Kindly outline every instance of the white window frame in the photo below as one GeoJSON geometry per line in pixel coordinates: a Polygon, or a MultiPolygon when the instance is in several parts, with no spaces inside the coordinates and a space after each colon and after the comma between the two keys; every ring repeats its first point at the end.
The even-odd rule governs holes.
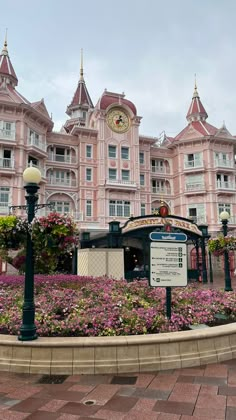
{"type": "Polygon", "coordinates": [[[122,169],[121,174],[122,181],[128,181],[126,182],[130,181],[130,170],[122,169]]]}
{"type": "Polygon", "coordinates": [[[141,205],[140,212],[141,216],[145,216],[146,214],[146,204],[145,203],[141,203],[141,205]]]}
{"type": "Polygon", "coordinates": [[[115,180],[117,180],[117,169],[113,168],[109,168],[108,171],[108,177],[110,181],[115,180]]]}
{"type": "Polygon", "coordinates": [[[93,179],[92,174],[92,168],[86,168],[86,180],[87,182],[91,182],[93,180],[92,177],[93,179]]]}
{"type": "Polygon", "coordinates": [[[6,208],[8,211],[8,208],[10,204],[10,187],[0,187],[0,208],[6,208]],[[5,198],[6,196],[6,200],[5,198]]]}
{"type": "Polygon", "coordinates": [[[227,211],[229,214],[230,216],[232,213],[232,204],[230,203],[218,203],[218,216],[220,216],[220,213],[223,211],[227,211]]]}
{"type": "Polygon", "coordinates": [[[113,145],[108,145],[108,157],[111,159],[116,159],[117,157],[117,146],[113,145]]]}
{"type": "Polygon", "coordinates": [[[86,208],[86,217],[92,217],[93,212],[92,209],[92,200],[86,200],[86,204],[85,202],[86,208]]]}
{"type": "Polygon", "coordinates": [[[130,201],[122,200],[109,200],[109,217],[122,217],[129,218],[130,216],[131,205],[130,201]]]}
{"type": "Polygon", "coordinates": [[[140,186],[145,186],[145,174],[140,174],[140,186]]]}
{"type": "Polygon", "coordinates": [[[92,145],[88,145],[87,143],[86,148],[86,158],[88,159],[92,159],[93,157],[93,149],[92,145]]]}
{"type": "Polygon", "coordinates": [[[139,161],[140,165],[143,165],[145,162],[145,157],[144,152],[139,152],[139,161]]]}
{"type": "Polygon", "coordinates": [[[121,149],[121,159],[124,160],[129,160],[129,147],[126,146],[122,146],[121,149]]]}
{"type": "Polygon", "coordinates": [[[53,205],[54,209],[57,213],[64,214],[70,214],[71,210],[71,203],[68,201],[49,201],[49,204],[53,205]]]}

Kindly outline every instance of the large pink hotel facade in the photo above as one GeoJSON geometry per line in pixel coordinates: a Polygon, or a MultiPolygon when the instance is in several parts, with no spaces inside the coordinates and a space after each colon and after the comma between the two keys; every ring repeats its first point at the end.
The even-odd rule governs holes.
{"type": "Polygon", "coordinates": [[[187,115],[187,125],[175,138],[165,137],[161,144],[157,138],[140,135],[139,131],[141,119],[134,104],[125,98],[124,94],[113,93],[105,90],[94,107],[86,86],[81,65],[80,79],[72,100],[66,111],[68,118],[60,132],[53,132],[53,124],[43,100],[31,103],[16,90],[18,80],[8,54],[6,41],[0,57],[0,215],[8,214],[9,206],[25,204],[22,174],[31,161],[41,170],[42,176],[39,193],[39,203],[53,203],[57,212],[73,214],[79,225],[81,231],[89,231],[91,235],[105,233],[108,229],[108,223],[115,219],[120,221],[122,226],[131,215],[138,216],[152,213],[163,201],[168,204],[171,214],[191,218],[198,223],[208,223],[210,235],[219,231],[221,226],[219,215],[222,210],[227,210],[231,214],[230,224],[232,228],[236,227],[235,176],[235,153],[236,137],[230,134],[226,127],[216,128],[207,122],[208,116],[200,100],[196,85],[187,115]]]}

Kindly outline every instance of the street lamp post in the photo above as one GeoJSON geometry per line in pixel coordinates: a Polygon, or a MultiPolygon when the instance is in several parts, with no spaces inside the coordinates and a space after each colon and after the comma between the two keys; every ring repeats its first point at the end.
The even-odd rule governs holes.
{"type": "Polygon", "coordinates": [[[208,233],[208,225],[202,224],[200,225],[198,225],[198,226],[202,233],[202,236],[200,240],[201,248],[202,266],[202,279],[203,283],[207,283],[208,281],[207,273],[206,258],[205,240],[208,238],[209,238],[208,233]]]}
{"type": "MultiPolygon", "coordinates": [[[[27,232],[26,259],[25,279],[24,290],[23,316],[22,320],[22,324],[20,328],[20,334],[18,339],[22,341],[27,341],[37,339],[37,336],[35,322],[35,315],[34,292],[34,255],[33,244],[30,232],[27,232]]],[[[23,175],[23,179],[26,184],[24,187],[27,193],[26,198],[27,203],[26,208],[28,215],[28,223],[31,223],[34,218],[35,214],[35,207],[38,200],[37,192],[39,188],[38,184],[40,183],[41,177],[41,173],[36,167],[30,166],[24,171],[23,175]]]]}
{"type": "MultiPolygon", "coordinates": [[[[225,291],[232,291],[230,271],[229,258],[229,254],[227,249],[225,249],[224,252],[224,264],[225,284],[225,291]]],[[[228,236],[227,235],[228,229],[227,225],[230,217],[229,213],[226,211],[222,211],[220,214],[220,218],[222,223],[223,233],[224,237],[228,236]]]]}

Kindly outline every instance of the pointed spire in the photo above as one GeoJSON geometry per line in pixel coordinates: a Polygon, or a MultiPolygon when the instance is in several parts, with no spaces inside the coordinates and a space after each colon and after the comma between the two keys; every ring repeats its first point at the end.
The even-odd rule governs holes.
{"type": "Polygon", "coordinates": [[[7,41],[7,29],[6,27],[5,39],[3,49],[1,54],[3,55],[7,55],[8,56],[7,41]]]}
{"type": "Polygon", "coordinates": [[[195,77],[194,92],[193,94],[192,101],[189,108],[186,118],[189,123],[195,121],[204,121],[207,119],[208,115],[203,106],[198,93],[196,79],[196,74],[195,77]]]}
{"type": "Polygon", "coordinates": [[[196,74],[195,72],[195,82],[194,89],[193,98],[198,97],[199,97],[199,95],[197,89],[196,74]]]}
{"type": "Polygon", "coordinates": [[[87,89],[84,78],[83,61],[83,49],[81,49],[81,54],[80,73],[80,77],[77,88],[75,92],[74,96],[70,104],[67,108],[67,109],[66,113],[73,118],[74,118],[77,113],[77,111],[86,111],[86,113],[89,109],[94,108],[93,104],[87,89]]]}
{"type": "Polygon", "coordinates": [[[84,81],[83,65],[83,49],[81,49],[81,58],[80,73],[80,81],[84,81]]]}
{"type": "Polygon", "coordinates": [[[2,82],[3,83],[10,84],[14,87],[18,84],[18,80],[15,72],[13,67],[8,53],[7,42],[7,29],[6,31],[4,44],[0,57],[0,83],[2,82]]]}

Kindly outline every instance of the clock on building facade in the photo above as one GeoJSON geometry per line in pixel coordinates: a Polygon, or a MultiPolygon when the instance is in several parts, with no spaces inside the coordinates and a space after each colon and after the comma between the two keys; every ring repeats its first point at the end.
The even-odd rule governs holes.
{"type": "Polygon", "coordinates": [[[108,111],[106,120],[108,125],[114,132],[121,133],[127,132],[130,126],[130,119],[128,114],[124,109],[117,107],[113,108],[112,108],[108,111]]]}

